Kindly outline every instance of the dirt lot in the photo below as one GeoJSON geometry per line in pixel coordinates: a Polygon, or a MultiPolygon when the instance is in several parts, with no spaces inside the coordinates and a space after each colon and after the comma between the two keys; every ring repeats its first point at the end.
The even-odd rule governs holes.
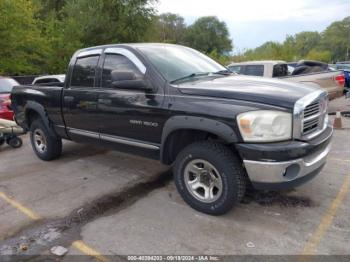
{"type": "MultiPolygon", "coordinates": [[[[350,129],[335,130],[332,149],[326,166],[320,175],[307,184],[289,192],[249,192],[244,201],[227,215],[219,217],[208,216],[197,212],[188,207],[182,200],[175,189],[169,168],[154,161],[105,150],[100,148],[65,142],[63,156],[59,160],[51,162],[42,162],[33,154],[27,137],[22,148],[15,150],[3,146],[0,157],[0,255],[23,254],[27,255],[50,254],[49,250],[52,246],[61,245],[67,248],[70,255],[88,255],[103,261],[113,260],[113,255],[134,255],[138,254],[153,255],[184,255],[188,254],[199,255],[265,254],[272,255],[329,254],[350,255],[349,241],[350,193],[350,129]]],[[[63,259],[68,261],[71,257],[66,255],[63,259]]]]}

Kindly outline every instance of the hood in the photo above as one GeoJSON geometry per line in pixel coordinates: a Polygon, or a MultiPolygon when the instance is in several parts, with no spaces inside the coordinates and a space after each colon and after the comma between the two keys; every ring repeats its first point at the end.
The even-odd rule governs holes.
{"type": "Polygon", "coordinates": [[[178,86],[179,91],[185,94],[190,95],[216,97],[239,100],[262,103],[287,108],[293,108],[296,101],[302,97],[318,89],[316,88],[297,83],[259,77],[241,76],[229,76],[227,77],[222,77],[211,79],[206,78],[205,80],[201,79],[197,81],[188,82],[180,84],[178,86]]]}

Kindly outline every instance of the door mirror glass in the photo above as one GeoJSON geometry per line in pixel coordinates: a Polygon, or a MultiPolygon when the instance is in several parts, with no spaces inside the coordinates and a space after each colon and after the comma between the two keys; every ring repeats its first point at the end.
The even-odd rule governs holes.
{"type": "Polygon", "coordinates": [[[132,71],[125,71],[113,70],[111,73],[111,79],[112,83],[115,82],[119,81],[123,81],[136,80],[137,78],[136,74],[132,71]]]}

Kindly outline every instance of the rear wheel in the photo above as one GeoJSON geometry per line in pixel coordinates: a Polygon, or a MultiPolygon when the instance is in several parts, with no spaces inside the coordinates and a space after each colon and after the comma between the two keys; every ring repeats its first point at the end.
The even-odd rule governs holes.
{"type": "Polygon", "coordinates": [[[203,141],[189,145],[178,156],[174,168],[174,175],[177,188],[184,200],[193,208],[201,212],[214,215],[220,215],[229,211],[237,203],[243,198],[246,186],[246,176],[240,160],[229,148],[221,144],[207,141],[203,141]]]}
{"type": "Polygon", "coordinates": [[[41,119],[35,119],[31,125],[30,132],[30,136],[32,147],[37,156],[41,159],[45,161],[49,161],[57,158],[61,155],[62,149],[62,142],[60,138],[51,130],[46,127],[41,119]]]}

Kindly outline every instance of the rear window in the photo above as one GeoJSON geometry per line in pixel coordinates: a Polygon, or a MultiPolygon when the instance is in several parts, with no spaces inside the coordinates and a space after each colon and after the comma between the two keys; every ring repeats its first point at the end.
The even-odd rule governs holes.
{"type": "Polygon", "coordinates": [[[0,93],[9,93],[11,92],[13,87],[17,85],[19,85],[19,83],[13,79],[7,78],[3,78],[1,79],[0,80],[0,93]]]}
{"type": "Polygon", "coordinates": [[[281,77],[288,76],[288,65],[286,64],[276,64],[273,68],[273,77],[281,77]]]}
{"type": "Polygon", "coordinates": [[[98,64],[99,56],[88,56],[90,57],[86,57],[78,58],[74,66],[71,81],[71,86],[78,87],[94,87],[95,74],[97,65],[98,64]]]}
{"type": "Polygon", "coordinates": [[[263,76],[264,74],[264,65],[246,65],[244,69],[244,73],[245,75],[258,76],[263,76]]]}

